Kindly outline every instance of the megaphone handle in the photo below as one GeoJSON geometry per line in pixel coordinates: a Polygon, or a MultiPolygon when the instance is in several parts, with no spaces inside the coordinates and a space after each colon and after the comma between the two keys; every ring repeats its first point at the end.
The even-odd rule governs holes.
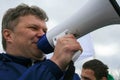
{"type": "MultiPolygon", "coordinates": [[[[58,38],[71,33],[69,32],[71,31],[66,30],[65,31],[54,37],[53,36],[53,40],[54,46],[55,46],[58,38]]],[[[75,62],[79,57],[81,53],[81,51],[79,49],[74,55],[72,59],[72,61],[74,61],[75,62]]]]}
{"type": "Polygon", "coordinates": [[[81,51],[79,49],[74,55],[72,58],[72,61],[75,62],[79,57],[81,55],[81,51]]]}

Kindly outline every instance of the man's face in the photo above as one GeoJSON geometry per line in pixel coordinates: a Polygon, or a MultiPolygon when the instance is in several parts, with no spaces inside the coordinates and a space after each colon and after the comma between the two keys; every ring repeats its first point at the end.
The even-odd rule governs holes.
{"type": "Polygon", "coordinates": [[[81,76],[81,80],[96,80],[94,73],[94,71],[90,69],[83,69],[82,67],[81,76]]]}
{"type": "Polygon", "coordinates": [[[44,34],[46,33],[47,29],[45,21],[43,21],[36,17],[32,15],[28,15],[26,16],[20,17],[19,22],[16,26],[12,34],[11,34],[12,36],[11,41],[12,39],[12,43],[9,45],[12,45],[13,48],[11,49],[12,53],[18,54],[18,56],[22,56],[24,57],[36,59],[41,58],[43,57],[43,53],[38,49],[36,44],[37,44],[38,39],[44,34]],[[12,50],[13,49],[15,50],[12,50]]]}

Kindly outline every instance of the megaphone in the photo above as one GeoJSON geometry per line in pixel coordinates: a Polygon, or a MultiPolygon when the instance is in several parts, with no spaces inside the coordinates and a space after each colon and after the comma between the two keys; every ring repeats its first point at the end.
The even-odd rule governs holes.
{"type": "Polygon", "coordinates": [[[74,34],[77,39],[97,29],[102,27],[114,24],[120,24],[120,8],[117,2],[115,1],[117,0],[86,0],[85,4],[81,7],[79,11],[62,23],[56,26],[45,34],[45,35],[42,36],[42,38],[40,38],[37,44],[38,48],[44,52],[46,54],[50,53],[54,51],[54,47],[56,46],[54,46],[53,37],[54,37],[58,35],[66,30],[73,34],[74,34]]]}

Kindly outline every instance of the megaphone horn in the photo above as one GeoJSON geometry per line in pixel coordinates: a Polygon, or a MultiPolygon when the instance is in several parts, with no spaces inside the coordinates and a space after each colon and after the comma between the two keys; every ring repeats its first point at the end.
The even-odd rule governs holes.
{"type": "Polygon", "coordinates": [[[119,6],[116,1],[117,0],[91,0],[93,1],[89,0],[86,0],[85,4],[81,7],[79,11],[62,23],[56,26],[45,34],[44,36],[43,34],[43,37],[39,39],[38,44],[37,44],[39,49],[43,51],[43,52],[47,54],[53,52],[54,49],[53,38],[54,37],[63,32],[67,29],[69,31],[77,37],[75,38],[80,38],[82,36],[86,35],[86,34],[91,32],[99,28],[110,25],[115,24],[120,24],[120,10],[119,6]]]}

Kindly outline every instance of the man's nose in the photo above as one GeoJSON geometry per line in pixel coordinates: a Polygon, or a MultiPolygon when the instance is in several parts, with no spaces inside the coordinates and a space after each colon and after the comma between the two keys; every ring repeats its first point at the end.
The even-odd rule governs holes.
{"type": "Polygon", "coordinates": [[[44,35],[45,33],[43,30],[39,30],[37,36],[40,37],[44,35]]]}

